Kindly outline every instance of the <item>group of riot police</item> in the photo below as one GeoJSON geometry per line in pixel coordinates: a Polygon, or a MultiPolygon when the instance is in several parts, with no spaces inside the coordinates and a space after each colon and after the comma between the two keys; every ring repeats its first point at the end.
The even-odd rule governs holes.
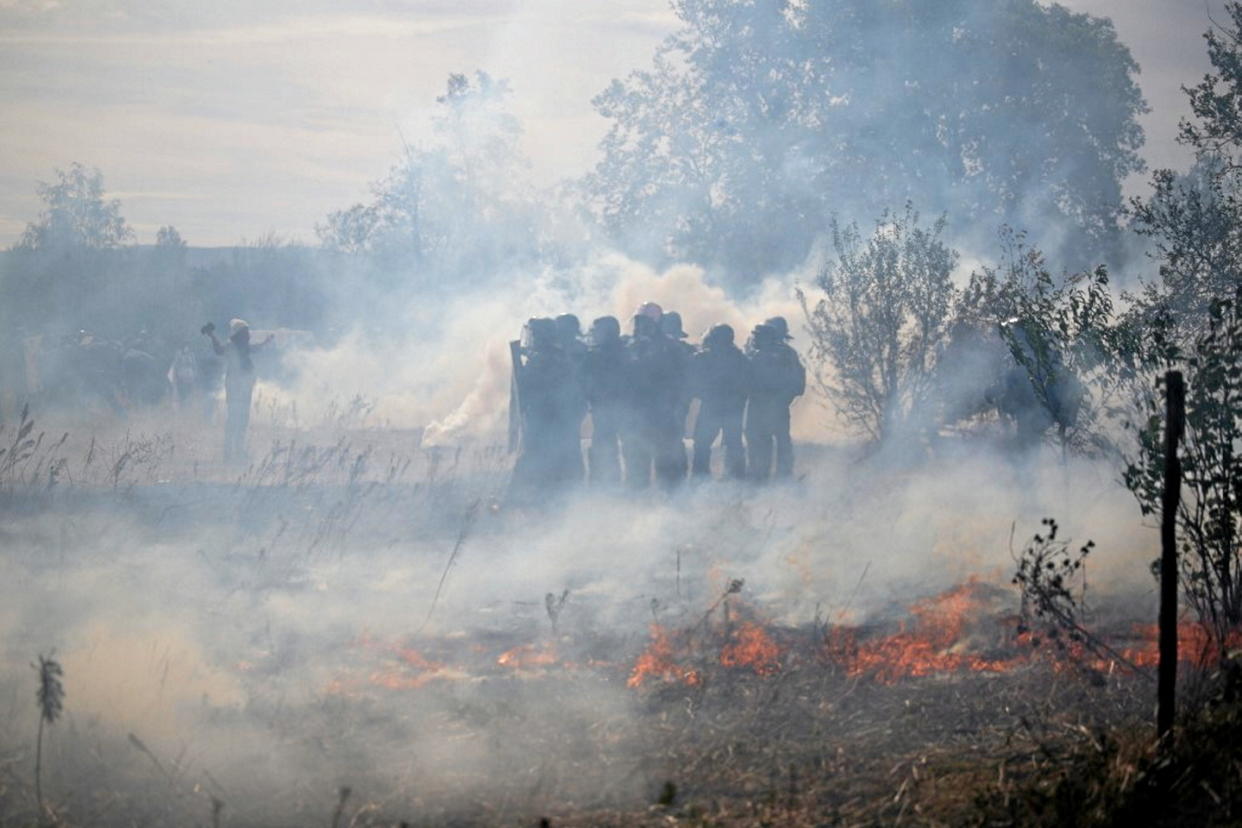
{"type": "Polygon", "coordinates": [[[722,323],[709,328],[699,346],[689,344],[680,314],[646,301],[635,313],[627,336],[615,316],[596,318],[585,336],[574,314],[529,319],[521,340],[510,343],[513,366],[510,412],[510,447],[518,452],[511,493],[517,498],[536,500],[584,480],[597,487],[674,488],[690,474],[699,479],[710,477],[713,446],[719,440],[723,449],[722,468],[727,477],[757,481],[792,475],[793,452],[790,434],[790,404],[805,391],[805,370],[793,347],[785,318],[773,317],[754,327],[743,349],[736,344],[734,329],[722,323]],[[688,461],[684,440],[688,418],[695,399],[699,403],[692,430],[693,448],[688,461]],[[592,426],[584,464],[581,439],[582,426],[588,415],[592,426]]]}

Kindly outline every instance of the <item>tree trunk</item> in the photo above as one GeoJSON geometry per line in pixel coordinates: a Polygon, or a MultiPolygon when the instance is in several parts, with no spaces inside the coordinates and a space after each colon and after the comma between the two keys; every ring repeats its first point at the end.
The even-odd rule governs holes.
{"type": "Polygon", "coordinates": [[[1180,498],[1181,478],[1181,466],[1177,451],[1184,427],[1184,411],[1185,389],[1182,374],[1176,371],[1168,371],[1165,378],[1166,392],[1166,417],[1164,487],[1162,506],[1161,544],[1162,548],[1160,573],[1159,648],[1157,727],[1158,737],[1163,740],[1171,731],[1174,718],[1178,649],[1178,568],[1176,544],[1176,522],[1180,498]]]}

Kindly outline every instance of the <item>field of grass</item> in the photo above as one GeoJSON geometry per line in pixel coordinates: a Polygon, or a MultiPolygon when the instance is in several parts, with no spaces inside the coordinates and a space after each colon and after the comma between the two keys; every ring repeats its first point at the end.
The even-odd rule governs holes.
{"type": "MultiPolygon", "coordinates": [[[[257,423],[249,463],[229,466],[217,460],[217,433],[194,423],[155,418],[92,431],[70,420],[4,429],[0,482],[5,585],[0,596],[0,826],[39,823],[33,776],[37,654],[53,654],[65,668],[65,715],[46,730],[42,782],[47,822],[65,825],[183,825],[614,824],[956,824],[1012,821],[1028,786],[1099,743],[1101,732],[1145,733],[1152,700],[1149,680],[1119,667],[1036,653],[1013,632],[1016,597],[996,571],[957,587],[975,563],[940,572],[844,542],[825,492],[809,481],[770,491],[707,486],[669,498],[579,496],[548,510],[515,512],[503,502],[509,456],[496,447],[428,448],[411,432],[359,428],[298,431],[257,423]]],[[[950,527],[980,519],[969,511],[942,517],[950,527]]]]}

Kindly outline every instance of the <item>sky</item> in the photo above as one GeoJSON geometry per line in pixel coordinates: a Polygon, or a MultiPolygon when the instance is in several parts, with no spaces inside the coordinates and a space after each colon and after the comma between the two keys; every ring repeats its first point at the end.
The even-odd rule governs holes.
{"type": "MultiPolygon", "coordinates": [[[[398,158],[403,141],[416,142],[424,135],[448,73],[481,70],[509,81],[536,177],[548,182],[587,171],[608,124],[591,109],[590,100],[613,79],[648,65],[653,51],[677,23],[665,0],[356,0],[347,4],[323,0],[0,0],[0,247],[13,243],[41,208],[34,186],[75,161],[98,167],[141,243],[152,243],[159,226],[173,224],[192,246],[227,245],[272,234],[290,240],[315,241],[314,226],[332,211],[367,199],[370,187],[398,158]]],[[[1208,69],[1202,34],[1220,14],[1221,0],[1063,0],[1070,9],[1110,17],[1142,68],[1139,80],[1152,111],[1142,119],[1148,137],[1144,155],[1151,167],[1184,167],[1187,153],[1174,142],[1178,120],[1188,113],[1181,85],[1195,83],[1208,69]]],[[[1145,176],[1128,183],[1132,192],[1141,191],[1145,176]]]]}

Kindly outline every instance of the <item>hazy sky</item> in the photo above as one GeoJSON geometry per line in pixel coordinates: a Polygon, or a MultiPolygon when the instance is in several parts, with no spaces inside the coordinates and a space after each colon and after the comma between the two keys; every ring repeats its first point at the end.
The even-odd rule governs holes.
{"type": "MultiPolygon", "coordinates": [[[[312,242],[314,225],[330,211],[367,198],[369,184],[397,159],[401,138],[417,141],[449,73],[482,70],[511,81],[514,111],[524,120],[526,146],[538,174],[549,179],[586,170],[606,126],[588,103],[612,78],[648,64],[653,49],[676,24],[665,0],[356,0],[350,2],[275,0],[0,0],[0,245],[11,244],[40,209],[34,182],[51,178],[53,168],[78,161],[99,167],[141,242],[150,243],[158,226],[173,223],[194,246],[230,244],[270,232],[312,242]]],[[[1140,80],[1153,112],[1144,119],[1149,164],[1181,166],[1185,155],[1173,142],[1177,120],[1187,111],[1180,85],[1195,82],[1208,68],[1201,34],[1219,14],[1220,0],[1065,0],[1075,10],[1111,17],[1143,69],[1140,80]]]]}

